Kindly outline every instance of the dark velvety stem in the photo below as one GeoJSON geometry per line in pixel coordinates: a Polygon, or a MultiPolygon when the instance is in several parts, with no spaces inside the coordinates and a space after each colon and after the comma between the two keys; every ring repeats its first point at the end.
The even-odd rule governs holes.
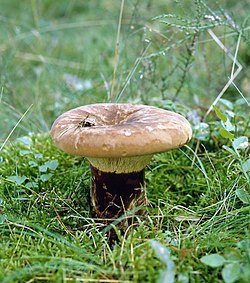
{"type": "MultiPolygon", "coordinates": [[[[144,170],[139,172],[125,173],[120,174],[103,172],[92,166],[91,165],[92,177],[92,185],[91,196],[92,200],[93,210],[94,217],[101,219],[110,219],[110,221],[103,222],[109,224],[113,220],[118,218],[124,214],[124,212],[133,210],[145,205],[146,203],[145,193],[143,188],[144,184],[144,170]]],[[[138,211],[134,214],[141,214],[141,211],[138,211]]]]}

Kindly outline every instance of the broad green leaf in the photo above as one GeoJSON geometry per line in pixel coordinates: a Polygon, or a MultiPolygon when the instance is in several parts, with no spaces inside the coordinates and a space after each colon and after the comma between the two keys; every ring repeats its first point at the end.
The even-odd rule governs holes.
{"type": "Polygon", "coordinates": [[[202,263],[211,267],[219,267],[223,265],[225,261],[225,258],[222,256],[218,254],[212,254],[204,256],[200,259],[202,263]]]}
{"type": "Polygon", "coordinates": [[[40,176],[40,180],[43,182],[45,182],[49,180],[49,178],[50,180],[53,175],[54,174],[52,174],[44,174],[40,176]]]}
{"type": "Polygon", "coordinates": [[[32,141],[30,137],[26,136],[21,137],[17,138],[17,141],[19,141],[26,145],[30,146],[31,144],[32,146],[32,141]]]}
{"type": "Polygon", "coordinates": [[[243,149],[247,148],[249,144],[248,141],[248,137],[244,136],[240,136],[242,137],[236,138],[234,139],[232,143],[232,144],[235,149],[243,149]]]}
{"type": "Polygon", "coordinates": [[[175,277],[175,265],[171,258],[170,253],[171,253],[169,249],[165,246],[158,242],[154,240],[153,239],[150,243],[155,252],[157,257],[166,265],[166,269],[165,269],[162,271],[161,272],[157,282],[166,283],[174,283],[175,277]]]}
{"type": "Polygon", "coordinates": [[[235,116],[235,113],[229,110],[226,110],[227,117],[228,116],[232,118],[236,117],[235,116]]]}
{"type": "Polygon", "coordinates": [[[172,261],[170,257],[170,250],[165,246],[158,242],[159,241],[152,240],[150,243],[156,254],[156,255],[164,264],[168,265],[172,261]]]}
{"type": "Polygon", "coordinates": [[[3,224],[7,218],[5,214],[0,214],[0,224],[3,224]]]}
{"type": "Polygon", "coordinates": [[[235,126],[233,125],[232,124],[229,119],[225,122],[226,123],[222,122],[223,126],[224,129],[230,132],[233,131],[235,131],[235,126]]]}
{"type": "Polygon", "coordinates": [[[240,275],[241,273],[240,268],[240,264],[237,262],[233,263],[226,264],[222,270],[222,276],[225,283],[232,283],[240,279],[240,275]]]}
{"type": "Polygon", "coordinates": [[[170,272],[167,268],[167,270],[163,270],[161,271],[159,276],[157,280],[157,283],[174,283],[175,281],[175,272],[173,268],[170,272]]]}
{"type": "Polygon", "coordinates": [[[202,141],[204,141],[208,140],[208,139],[210,135],[209,129],[209,125],[206,123],[202,122],[195,125],[194,129],[194,131],[195,129],[194,134],[196,138],[202,141]]]}
{"type": "Polygon", "coordinates": [[[234,138],[234,134],[233,134],[225,129],[224,128],[220,128],[222,129],[219,129],[219,132],[221,136],[225,138],[232,139],[234,138]]]}
{"type": "Polygon", "coordinates": [[[7,180],[11,181],[16,183],[16,185],[20,185],[27,179],[26,176],[10,176],[6,178],[8,179],[7,180]]]}
{"type": "Polygon", "coordinates": [[[245,105],[245,101],[244,98],[240,97],[242,98],[237,99],[235,102],[236,105],[245,105]]]}
{"type": "Polygon", "coordinates": [[[28,163],[31,168],[36,167],[39,165],[34,161],[30,160],[32,161],[29,161],[28,163]]]}
{"type": "Polygon", "coordinates": [[[38,188],[38,184],[35,182],[29,182],[25,184],[25,187],[30,188],[38,188]]]}
{"type": "Polygon", "coordinates": [[[42,172],[47,172],[47,168],[48,169],[46,165],[43,165],[39,166],[39,171],[42,172]]]}
{"type": "Polygon", "coordinates": [[[237,247],[240,249],[245,250],[250,249],[250,239],[245,239],[237,243],[237,247]]]}
{"type": "Polygon", "coordinates": [[[189,283],[189,277],[188,272],[184,273],[179,273],[178,276],[178,281],[176,282],[181,283],[189,283]]]}
{"type": "Polygon", "coordinates": [[[44,165],[48,168],[52,170],[54,170],[58,167],[59,163],[57,160],[52,160],[45,162],[45,164],[44,165]]]}
{"type": "Polygon", "coordinates": [[[218,108],[218,106],[217,108],[214,104],[213,107],[213,108],[215,112],[219,119],[225,123],[227,120],[227,116],[221,112],[218,108]]]}
{"type": "Polygon", "coordinates": [[[246,191],[243,189],[237,189],[236,192],[237,197],[244,203],[246,204],[250,204],[250,194],[246,191]]]}
{"type": "Polygon", "coordinates": [[[58,163],[59,164],[57,160],[51,160],[46,162],[45,161],[44,165],[39,166],[39,171],[42,172],[47,172],[47,169],[54,170],[58,167],[58,163]]]}
{"type": "Polygon", "coordinates": [[[246,172],[250,171],[250,159],[249,159],[243,163],[242,168],[245,172],[246,172]]]}
{"type": "Polygon", "coordinates": [[[202,122],[198,124],[193,128],[196,130],[202,131],[209,128],[209,125],[206,123],[202,122]]]}
{"type": "Polygon", "coordinates": [[[42,159],[43,158],[43,154],[39,153],[38,154],[34,154],[35,159],[42,159]]]}
{"type": "Polygon", "coordinates": [[[218,101],[220,102],[226,106],[230,109],[232,110],[233,108],[233,103],[230,101],[222,98],[218,101]]]}
{"type": "Polygon", "coordinates": [[[22,150],[19,152],[20,156],[24,156],[32,153],[32,151],[28,150],[22,150]]]}

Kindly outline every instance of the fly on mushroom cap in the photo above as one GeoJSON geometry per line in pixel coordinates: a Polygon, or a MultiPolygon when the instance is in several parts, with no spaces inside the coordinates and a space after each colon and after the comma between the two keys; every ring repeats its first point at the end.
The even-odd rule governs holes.
{"type": "Polygon", "coordinates": [[[113,104],[95,104],[83,106],[73,109],[63,114],[54,122],[51,132],[52,137],[56,145],[61,149],[68,153],[88,157],[117,157],[136,156],[152,154],[164,151],[182,146],[189,141],[192,135],[192,131],[189,123],[184,117],[176,113],[150,106],[126,104],[113,104]]]}
{"type": "MultiPolygon", "coordinates": [[[[56,145],[67,153],[84,156],[88,159],[91,165],[92,178],[91,197],[93,209],[93,215],[108,224],[113,220],[123,215],[125,211],[141,208],[146,204],[146,200],[144,184],[144,169],[151,159],[153,154],[165,151],[182,146],[190,140],[192,135],[191,127],[188,121],[182,116],[176,113],[150,106],[126,104],[107,104],[95,104],[83,106],[73,109],[61,115],[54,123],[51,130],[51,135],[56,145]]],[[[119,229],[121,227],[123,222],[120,223],[119,229]]],[[[137,213],[141,214],[141,209],[137,213]]]]}

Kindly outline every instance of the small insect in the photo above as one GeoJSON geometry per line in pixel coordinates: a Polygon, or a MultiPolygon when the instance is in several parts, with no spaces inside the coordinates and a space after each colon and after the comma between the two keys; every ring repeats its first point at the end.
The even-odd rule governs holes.
{"type": "Polygon", "coordinates": [[[86,117],[86,118],[79,122],[79,123],[77,127],[79,128],[86,127],[90,127],[95,126],[95,119],[91,118],[93,119],[89,118],[89,113],[86,117]]]}

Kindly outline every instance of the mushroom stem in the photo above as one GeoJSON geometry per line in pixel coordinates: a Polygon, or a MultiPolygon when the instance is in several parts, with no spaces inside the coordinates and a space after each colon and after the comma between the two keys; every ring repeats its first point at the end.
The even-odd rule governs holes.
{"type": "Polygon", "coordinates": [[[126,211],[130,211],[134,209],[137,209],[137,215],[143,212],[137,208],[139,208],[146,204],[146,200],[144,187],[144,169],[138,172],[122,173],[108,172],[104,172],[98,169],[91,165],[92,179],[92,184],[91,197],[94,217],[101,219],[103,219],[105,224],[107,224],[123,215],[126,211]]]}

